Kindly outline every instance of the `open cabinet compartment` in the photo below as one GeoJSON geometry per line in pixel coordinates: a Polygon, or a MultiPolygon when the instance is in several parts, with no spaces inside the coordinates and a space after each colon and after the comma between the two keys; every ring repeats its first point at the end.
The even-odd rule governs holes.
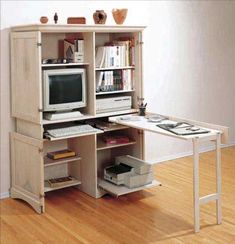
{"type": "Polygon", "coordinates": [[[47,152],[51,152],[66,149],[71,149],[70,144],[70,139],[65,139],[59,141],[51,142],[45,141],[44,144],[44,192],[52,191],[55,190],[71,186],[73,186],[81,184],[81,165],[82,159],[77,149],[76,152],[75,150],[76,156],[60,159],[58,159],[54,160],[47,157],[47,152]],[[52,186],[51,187],[47,180],[51,179],[65,177],[69,177],[67,176],[71,176],[72,180],[67,182],[59,183],[58,185],[52,186]]]}
{"type": "MultiPolygon", "coordinates": [[[[119,156],[128,155],[138,158],[142,159],[143,157],[142,133],[136,129],[130,128],[118,131],[120,134],[131,135],[132,139],[135,143],[130,145],[115,147],[108,147],[103,150],[97,150],[97,176],[98,180],[99,192],[100,196],[105,195],[103,194],[109,193],[112,195],[119,196],[151,187],[159,185],[161,183],[155,180],[150,184],[145,185],[140,187],[133,188],[129,188],[123,185],[119,186],[112,183],[108,181],[104,180],[104,169],[105,167],[113,165],[115,161],[115,157],[119,156]]],[[[102,138],[98,138],[97,141],[98,141],[102,138]]],[[[99,144],[97,142],[97,147],[99,144]]]]}
{"type": "Polygon", "coordinates": [[[122,147],[130,146],[136,144],[136,136],[132,134],[132,129],[130,128],[124,128],[126,127],[122,128],[123,129],[112,131],[108,131],[104,133],[97,135],[97,151],[110,149],[111,148],[122,147]],[[128,138],[129,140],[128,142],[114,143],[116,142],[110,143],[106,143],[105,138],[114,138],[114,141],[116,136],[119,136],[128,138]]]}
{"type": "Polygon", "coordinates": [[[42,70],[55,69],[71,69],[82,68],[86,70],[86,107],[77,109],[83,114],[94,116],[95,112],[94,106],[95,101],[94,70],[94,54],[95,56],[94,49],[95,51],[94,42],[94,32],[76,32],[74,33],[42,33],[42,59],[61,59],[65,58],[64,55],[64,39],[69,38],[80,39],[84,40],[84,63],[76,63],[70,62],[72,63],[58,64],[42,64],[42,70]]]}
{"type": "MultiPolygon", "coordinates": [[[[99,68],[95,67],[95,77],[96,85],[95,83],[96,91],[96,100],[106,98],[117,98],[123,96],[130,96],[132,105],[131,104],[131,109],[138,109],[138,97],[142,97],[142,66],[141,59],[142,51],[140,43],[142,43],[142,37],[140,32],[134,32],[122,33],[124,32],[116,33],[103,33],[95,32],[95,45],[96,49],[101,46],[105,46],[107,43],[111,43],[115,41],[128,40],[133,46],[127,54],[127,58],[131,64],[118,67],[109,67],[99,68]],[[115,77],[115,74],[119,74],[118,77],[120,77],[121,82],[117,87],[115,84],[115,78],[111,78],[111,86],[104,85],[102,90],[99,89],[100,80],[103,79],[102,84],[109,83],[104,81],[106,80],[105,75],[106,72],[112,72],[111,77],[115,77]],[[124,88],[123,83],[125,79],[126,74],[131,77],[130,81],[131,85],[126,86],[130,88],[124,88]],[[109,90],[105,90],[107,87],[114,87],[109,90]],[[134,60],[131,62],[130,60],[134,60]]],[[[108,80],[109,75],[107,75],[108,80]]]]}

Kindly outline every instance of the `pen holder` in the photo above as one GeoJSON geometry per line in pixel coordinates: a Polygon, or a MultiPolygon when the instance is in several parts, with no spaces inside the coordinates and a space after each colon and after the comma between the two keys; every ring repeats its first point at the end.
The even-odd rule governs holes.
{"type": "Polygon", "coordinates": [[[146,114],[146,106],[139,106],[139,116],[145,116],[146,114]]]}

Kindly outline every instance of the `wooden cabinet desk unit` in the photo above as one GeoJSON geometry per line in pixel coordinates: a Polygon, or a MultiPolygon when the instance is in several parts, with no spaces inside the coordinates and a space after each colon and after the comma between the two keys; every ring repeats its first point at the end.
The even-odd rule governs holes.
{"type": "MultiPolygon", "coordinates": [[[[143,97],[142,48],[143,44],[142,37],[144,26],[125,26],[69,25],[29,25],[12,27],[11,36],[11,69],[12,91],[12,115],[16,121],[16,131],[11,133],[11,166],[12,172],[11,197],[26,200],[39,214],[45,211],[45,200],[46,192],[76,185],[78,189],[95,198],[99,198],[108,193],[118,196],[143,189],[160,185],[159,181],[155,180],[150,184],[136,188],[119,187],[103,179],[103,172],[105,167],[110,165],[116,156],[129,154],[135,157],[144,159],[144,131],[150,131],[168,136],[173,136],[180,139],[193,141],[194,157],[194,187],[195,231],[199,231],[199,205],[215,199],[217,203],[217,222],[221,224],[221,193],[220,152],[221,137],[224,144],[227,140],[228,134],[228,128],[215,125],[192,121],[188,122],[211,129],[209,133],[203,135],[185,136],[175,136],[142,119],[141,121],[123,121],[114,116],[138,113],[137,97],[143,97]],[[43,74],[48,70],[66,70],[81,69],[86,71],[86,105],[78,109],[82,116],[52,120],[45,119],[44,99],[45,91],[43,74]],[[215,141],[216,151],[217,193],[199,198],[199,177],[198,172],[199,150],[198,152],[199,142],[204,140],[215,141]],[[116,126],[90,133],[54,138],[45,136],[45,132],[49,129],[81,122],[96,123],[97,119],[115,122],[116,126]],[[63,40],[65,40],[83,40],[82,50],[83,54],[82,59],[78,62],[73,59],[71,63],[64,59],[63,40]],[[119,100],[127,96],[131,102],[129,107],[104,110],[99,110],[101,99],[115,99],[119,100]],[[110,145],[104,143],[102,139],[104,135],[111,135],[117,133],[130,137],[130,141],[126,143],[110,145]],[[67,148],[77,152],[76,156],[68,158],[53,160],[47,157],[47,153],[67,148]],[[74,181],[53,187],[48,183],[48,179],[58,178],[71,175],[74,181]],[[107,47],[99,50],[106,50],[97,60],[96,53],[98,54],[99,47],[107,47]],[[118,52],[112,56],[113,47],[117,47],[118,52]],[[102,89],[99,88],[102,82],[102,89]]],[[[183,120],[178,118],[169,118],[175,121],[183,120]]]]}

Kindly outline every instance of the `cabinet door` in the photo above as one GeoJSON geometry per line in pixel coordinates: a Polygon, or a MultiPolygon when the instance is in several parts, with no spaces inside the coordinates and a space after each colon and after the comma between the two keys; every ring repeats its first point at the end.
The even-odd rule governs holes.
{"type": "Polygon", "coordinates": [[[40,123],[42,118],[42,112],[40,112],[42,106],[41,89],[42,91],[41,80],[41,32],[15,32],[11,33],[11,69],[12,91],[12,116],[19,118],[37,123],[40,123]]]}
{"type": "Polygon", "coordinates": [[[16,133],[11,133],[11,162],[12,178],[11,196],[14,198],[19,198],[24,200],[28,202],[31,206],[35,208],[37,212],[42,212],[44,204],[44,170],[42,149],[43,147],[43,141],[39,140],[16,133]]]}

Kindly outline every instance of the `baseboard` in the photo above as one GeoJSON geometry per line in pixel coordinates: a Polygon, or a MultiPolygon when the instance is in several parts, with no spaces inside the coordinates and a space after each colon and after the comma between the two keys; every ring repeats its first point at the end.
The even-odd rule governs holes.
{"type": "MultiPolygon", "coordinates": [[[[150,160],[151,165],[152,164],[155,163],[153,164],[164,163],[166,161],[173,160],[179,158],[185,157],[193,155],[193,151],[192,150],[190,151],[184,152],[171,155],[169,155],[155,159],[156,160],[150,160]]],[[[215,150],[215,146],[211,145],[213,146],[209,146],[200,148],[200,153],[207,152],[214,150],[215,150]]],[[[234,141],[230,143],[225,145],[223,144],[222,143],[221,148],[232,147],[230,146],[235,146],[235,141],[234,141]]]]}
{"type": "Polygon", "coordinates": [[[0,194],[0,199],[9,198],[10,195],[9,192],[5,192],[0,194]]]}

